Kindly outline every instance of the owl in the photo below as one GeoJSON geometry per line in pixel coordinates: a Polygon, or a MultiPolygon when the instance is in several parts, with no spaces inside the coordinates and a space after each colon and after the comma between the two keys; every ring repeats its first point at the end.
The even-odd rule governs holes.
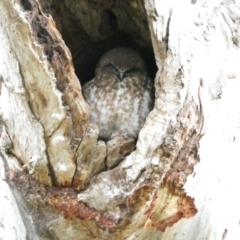
{"type": "Polygon", "coordinates": [[[152,81],[148,76],[145,63],[142,57],[134,50],[127,48],[114,48],[103,55],[97,65],[94,79],[83,85],[83,95],[91,110],[90,118],[90,122],[97,125],[99,129],[99,139],[106,141],[116,136],[122,136],[126,138],[130,137],[136,139],[141,128],[143,127],[146,117],[153,107],[154,97],[154,89],[152,81]]]}

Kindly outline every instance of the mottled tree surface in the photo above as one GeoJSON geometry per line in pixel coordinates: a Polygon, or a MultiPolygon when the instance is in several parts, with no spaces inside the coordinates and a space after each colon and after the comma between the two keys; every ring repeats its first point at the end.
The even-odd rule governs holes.
{"type": "Polygon", "coordinates": [[[16,227],[16,239],[177,239],[235,239],[240,238],[238,217],[240,196],[236,195],[240,178],[238,173],[240,114],[238,104],[240,86],[239,82],[240,5],[238,1],[206,1],[172,2],[153,0],[114,1],[106,0],[47,1],[43,0],[0,0],[0,76],[1,80],[0,113],[3,130],[1,137],[1,157],[4,162],[7,181],[10,187],[23,222],[16,227]],[[106,142],[98,139],[98,127],[89,123],[90,110],[81,93],[81,85],[92,79],[97,62],[102,54],[114,47],[128,47],[137,50],[146,61],[149,73],[155,84],[155,103],[136,141],[119,137],[106,142]]]}

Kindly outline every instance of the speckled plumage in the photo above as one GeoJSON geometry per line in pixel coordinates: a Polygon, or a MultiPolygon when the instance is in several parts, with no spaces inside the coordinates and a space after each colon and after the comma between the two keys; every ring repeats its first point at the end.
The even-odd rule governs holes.
{"type": "Polygon", "coordinates": [[[97,66],[95,78],[83,86],[83,94],[86,101],[90,106],[91,112],[90,122],[96,124],[99,128],[99,138],[101,139],[108,140],[118,135],[129,137],[137,138],[139,132],[143,125],[148,114],[153,106],[153,85],[150,78],[148,77],[144,61],[140,55],[132,49],[124,48],[114,48],[103,55],[97,66]]]}

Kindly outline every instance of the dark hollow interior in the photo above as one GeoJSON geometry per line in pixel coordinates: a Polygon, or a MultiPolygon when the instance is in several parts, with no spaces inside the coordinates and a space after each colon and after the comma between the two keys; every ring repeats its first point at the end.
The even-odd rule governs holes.
{"type": "Polygon", "coordinates": [[[148,68],[148,74],[153,80],[157,70],[152,45],[145,9],[141,0],[135,1],[124,0],[120,1],[101,0],[97,1],[93,0],[53,0],[51,1],[41,1],[41,7],[45,14],[51,14],[66,44],[70,50],[72,55],[75,71],[82,85],[93,78],[96,65],[101,56],[107,51],[115,47],[126,47],[131,48],[139,52],[144,59],[148,68]]]}

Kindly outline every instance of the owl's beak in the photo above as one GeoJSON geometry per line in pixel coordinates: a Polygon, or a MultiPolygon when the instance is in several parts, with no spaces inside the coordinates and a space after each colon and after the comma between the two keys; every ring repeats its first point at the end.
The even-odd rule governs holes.
{"type": "Polygon", "coordinates": [[[123,72],[119,72],[118,71],[117,76],[120,81],[124,81],[123,80],[125,77],[125,73],[123,72]]]}

